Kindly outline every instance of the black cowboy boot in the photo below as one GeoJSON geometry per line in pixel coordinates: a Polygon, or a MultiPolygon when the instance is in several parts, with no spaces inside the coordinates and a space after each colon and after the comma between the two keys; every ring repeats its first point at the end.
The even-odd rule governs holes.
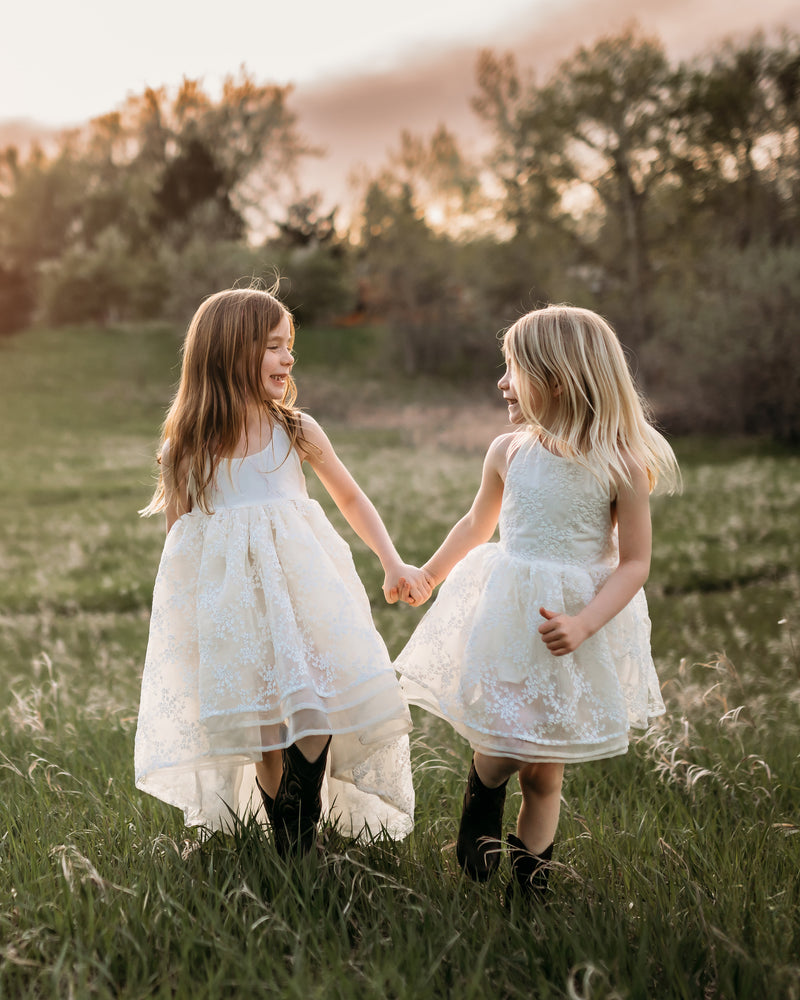
{"type": "Polygon", "coordinates": [[[506,886],[505,899],[506,908],[510,908],[512,899],[517,898],[535,903],[543,902],[547,894],[550,864],[553,848],[552,842],[540,855],[530,852],[519,838],[509,834],[508,841],[512,873],[512,878],[506,886]]]}
{"type": "Polygon", "coordinates": [[[456,847],[457,858],[461,867],[470,878],[479,882],[486,882],[499,865],[503,813],[508,779],[496,788],[487,788],[476,773],[473,757],[468,777],[456,847]]]}
{"type": "Polygon", "coordinates": [[[256,778],[256,784],[260,793],[263,803],[270,825],[274,825],[274,807],[275,799],[268,794],[261,785],[257,777],[256,778]]]}
{"type": "Polygon", "coordinates": [[[282,858],[292,853],[307,854],[316,843],[316,831],[322,810],[321,791],[331,738],[329,737],[319,757],[313,762],[309,762],[295,743],[282,751],[283,763],[283,775],[272,806],[272,819],[277,851],[282,858]]]}

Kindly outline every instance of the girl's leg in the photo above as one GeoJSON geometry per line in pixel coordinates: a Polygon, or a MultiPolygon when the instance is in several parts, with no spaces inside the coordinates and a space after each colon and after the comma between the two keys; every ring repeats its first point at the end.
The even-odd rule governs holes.
{"type": "Polygon", "coordinates": [[[564,765],[556,763],[537,763],[523,765],[519,770],[519,777],[522,794],[522,805],[517,822],[517,836],[529,851],[535,854],[540,854],[553,843],[560,813],[561,792],[563,780],[564,765]]]}
{"type": "MultiPolygon", "coordinates": [[[[277,750],[263,752],[262,760],[256,763],[256,775],[260,788],[273,799],[277,793],[283,771],[282,752],[277,750]]],[[[328,735],[304,737],[296,743],[298,747],[309,762],[315,761],[327,744],[328,735]]]]}
{"type": "Polygon", "coordinates": [[[548,886],[549,866],[552,857],[553,843],[559,817],[561,792],[563,777],[563,765],[554,763],[527,764],[520,768],[519,777],[522,794],[522,804],[517,825],[517,836],[509,835],[508,839],[512,878],[506,888],[506,905],[510,906],[515,896],[533,902],[545,900],[548,886]]]}
{"type": "Polygon", "coordinates": [[[297,741],[296,745],[300,750],[308,762],[312,763],[318,760],[322,751],[326,749],[330,739],[329,734],[323,735],[315,735],[304,737],[297,741]]]}
{"type": "Polygon", "coordinates": [[[262,753],[262,760],[255,763],[256,775],[260,789],[274,799],[282,774],[282,754],[280,750],[273,750],[262,753]]]}
{"type": "Polygon", "coordinates": [[[262,798],[263,804],[270,824],[274,825],[274,802],[280,782],[283,768],[282,761],[282,751],[277,750],[262,752],[262,760],[256,763],[256,783],[262,798]]]}
{"type": "Polygon", "coordinates": [[[523,766],[519,760],[490,756],[475,752],[474,757],[475,768],[482,783],[489,788],[495,788],[507,780],[523,766]]]}

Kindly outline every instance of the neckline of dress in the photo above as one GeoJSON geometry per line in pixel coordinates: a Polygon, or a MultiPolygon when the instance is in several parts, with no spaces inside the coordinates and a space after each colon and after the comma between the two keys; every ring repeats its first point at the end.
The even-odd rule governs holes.
{"type": "Polygon", "coordinates": [[[248,452],[247,454],[239,456],[232,456],[229,461],[242,461],[262,455],[267,451],[273,448],[275,431],[277,429],[283,431],[284,436],[288,438],[281,424],[276,421],[272,427],[272,433],[269,441],[263,448],[255,452],[248,452]]]}
{"type": "Polygon", "coordinates": [[[534,443],[539,446],[540,450],[554,458],[560,460],[566,460],[568,457],[554,452],[547,448],[541,438],[537,438],[534,443]]]}
{"type": "MultiPolygon", "coordinates": [[[[528,442],[523,441],[521,445],[516,449],[515,458],[517,453],[527,450],[531,451],[537,448],[556,459],[561,460],[569,460],[567,456],[557,454],[546,447],[541,437],[535,436],[531,434],[528,442]]],[[[513,465],[513,457],[511,463],[513,465]]]]}

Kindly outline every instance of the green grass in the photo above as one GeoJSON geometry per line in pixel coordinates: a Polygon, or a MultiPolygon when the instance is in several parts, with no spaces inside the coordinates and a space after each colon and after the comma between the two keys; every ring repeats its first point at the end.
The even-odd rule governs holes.
{"type": "MultiPolygon", "coordinates": [[[[669,714],[619,759],[568,768],[550,907],[533,914],[503,910],[501,882],[474,887],[459,874],[452,849],[469,749],[441,723],[417,713],[413,745],[417,799],[416,830],[404,843],[357,846],[325,828],[322,854],[288,869],[279,864],[258,823],[243,824],[236,837],[215,836],[203,843],[183,828],[179,813],[133,788],[132,750],[151,589],[163,539],[161,519],[140,520],[135,513],[149,498],[158,428],[177,373],[175,332],[147,329],[37,331],[0,342],[0,503],[0,874],[0,997],[366,997],[800,998],[800,846],[798,756],[800,745],[800,456],[747,442],[680,442],[686,492],[653,502],[655,545],[649,594],[654,649],[669,714]]],[[[307,330],[313,363],[304,381],[302,341],[297,382],[323,406],[314,409],[410,560],[424,560],[470,501],[481,471],[479,451],[413,448],[402,429],[347,424],[347,397],[363,396],[358,370],[324,374],[333,340],[307,330]]],[[[382,604],[380,566],[331,513],[352,546],[381,631],[393,653],[399,651],[422,612],[382,604]]],[[[371,395],[393,405],[413,387],[391,381],[371,395]]],[[[509,796],[507,824],[520,804],[518,790],[509,796]]],[[[356,365],[343,340],[335,353],[356,365]]]]}

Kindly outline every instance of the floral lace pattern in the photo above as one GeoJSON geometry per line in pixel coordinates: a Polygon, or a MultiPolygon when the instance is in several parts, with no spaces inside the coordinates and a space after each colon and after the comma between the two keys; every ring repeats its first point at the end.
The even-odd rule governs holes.
{"type": "Polygon", "coordinates": [[[253,765],[263,751],[286,747],[306,735],[333,732],[323,801],[344,832],[404,836],[411,830],[414,805],[408,741],[411,719],[384,645],[373,624],[368,599],[355,569],[349,547],[333,528],[318,503],[308,498],[299,457],[280,426],[273,431],[274,447],[220,467],[210,515],[196,510],[181,517],[168,534],[156,580],[135,747],[136,786],[184,810],[187,825],[226,828],[232,813],[242,816],[260,806],[253,765]]]}
{"type": "Polygon", "coordinates": [[[536,440],[520,447],[509,466],[500,517],[500,542],[479,546],[455,567],[396,663],[407,698],[451,723],[474,747],[485,753],[527,760],[578,761],[618,755],[627,751],[629,726],[646,727],[648,718],[665,712],[650,651],[650,622],[642,590],[614,619],[571,654],[558,658],[549,653],[538,632],[540,606],[574,615],[592,599],[618,563],[618,547],[611,519],[611,492],[585,466],[551,454],[536,440]]]}

